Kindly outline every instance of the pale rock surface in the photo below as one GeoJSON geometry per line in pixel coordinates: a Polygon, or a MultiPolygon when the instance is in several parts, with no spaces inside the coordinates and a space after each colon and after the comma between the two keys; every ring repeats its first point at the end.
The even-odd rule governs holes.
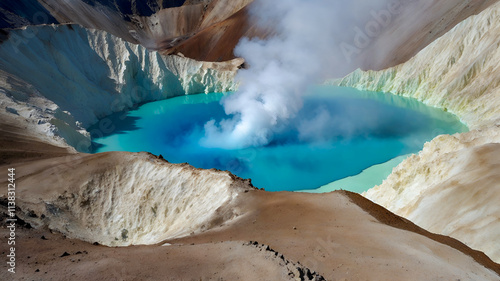
{"type": "Polygon", "coordinates": [[[63,146],[67,143],[81,151],[87,151],[90,144],[90,135],[85,129],[111,113],[129,109],[137,104],[187,94],[232,91],[235,87],[233,80],[238,66],[243,63],[242,58],[220,63],[195,61],[181,56],[163,56],[156,52],[151,52],[142,46],[129,43],[119,38],[100,30],[88,30],[76,25],[28,27],[10,31],[9,39],[0,45],[0,93],[3,97],[0,112],[7,119],[17,119],[13,122],[21,122],[37,131],[39,136],[56,145],[63,146]]]}
{"type": "MultiPolygon", "coordinates": [[[[89,155],[79,154],[25,163],[16,165],[17,205],[23,212],[19,211],[17,215],[35,226],[45,225],[70,237],[111,246],[121,246],[158,243],[162,240],[196,233],[224,223],[239,214],[237,206],[228,207],[240,192],[253,189],[250,182],[236,177],[225,171],[207,170],[196,169],[189,165],[174,165],[147,153],[134,154],[123,152],[89,155]]],[[[4,189],[1,196],[7,196],[4,189]]]]}
{"type": "Polygon", "coordinates": [[[368,191],[364,196],[400,215],[410,219],[426,229],[454,237],[479,250],[483,251],[496,261],[500,262],[500,245],[497,241],[500,233],[500,204],[500,189],[498,157],[500,150],[500,97],[500,70],[497,65],[500,60],[500,3],[497,3],[476,16],[471,17],[431,44],[408,62],[386,70],[377,72],[372,71],[364,72],[358,70],[340,81],[332,82],[344,86],[352,86],[362,89],[389,92],[399,95],[416,98],[430,105],[450,111],[460,117],[470,128],[472,132],[451,136],[439,136],[425,146],[420,153],[409,158],[400,164],[383,184],[368,191]]]}
{"type": "MultiPolygon", "coordinates": [[[[72,238],[115,246],[157,243],[165,239],[195,235],[174,241],[183,253],[171,252],[182,259],[176,276],[186,277],[184,265],[194,260],[206,262],[207,274],[235,259],[231,255],[258,258],[264,256],[247,250],[238,251],[236,243],[212,245],[220,241],[247,241],[256,239],[270,245],[291,260],[301,262],[331,279],[378,280],[426,280],[498,280],[497,267],[456,241],[417,229],[412,224],[352,195],[341,193],[314,195],[252,191],[250,184],[225,172],[197,170],[187,165],[173,165],[148,154],[106,153],[94,155],[77,154],[16,164],[18,189],[18,215],[41,231],[47,226],[72,238]],[[208,258],[204,251],[214,251],[208,258]]],[[[68,27],[43,27],[33,36],[26,38],[26,32],[13,30],[11,40],[27,39],[34,40],[14,47],[12,41],[0,47],[10,48],[0,60],[7,72],[1,74],[2,108],[2,121],[19,122],[18,127],[26,126],[37,139],[42,133],[47,141],[60,145],[65,141],[73,144],[88,140],[87,126],[117,109],[126,109],[137,103],[188,93],[203,92],[221,88],[231,89],[234,70],[241,63],[237,61],[222,65],[195,62],[179,57],[163,57],[99,31],[68,27]],[[89,63],[64,53],[65,47],[85,58],[89,63]],[[42,40],[63,44],[64,48],[43,46],[42,40]],[[9,68],[12,63],[26,67],[25,71],[9,68]],[[145,96],[135,94],[142,87],[148,90],[145,96]],[[48,88],[48,81],[65,84],[48,88]],[[70,94],[60,89],[72,89],[70,94]]],[[[478,200],[465,200],[456,187],[497,184],[497,146],[489,143],[498,142],[498,130],[494,125],[479,122],[474,132],[455,136],[443,136],[428,144],[420,156],[414,156],[407,161],[401,175],[395,174],[385,182],[388,200],[401,205],[401,210],[415,208],[407,214],[421,225],[444,232],[449,231],[477,249],[494,248],[497,220],[485,219],[484,214],[498,214],[494,192],[477,196],[478,200]],[[447,187],[448,193],[432,189],[410,190],[415,178],[415,187],[437,185],[447,187]],[[427,194],[435,200],[415,202],[418,192],[427,194]],[[427,217],[432,210],[441,210],[443,216],[427,217]],[[464,205],[457,208],[456,199],[464,200],[464,205]],[[395,192],[389,192],[397,182],[401,184],[395,192]],[[479,204],[486,207],[477,212],[479,204]],[[442,201],[449,205],[439,208],[442,201]],[[465,226],[464,213],[468,216],[465,226]]],[[[129,276],[145,274],[143,265],[133,267],[138,257],[156,266],[149,270],[163,273],[165,253],[159,261],[157,256],[164,248],[167,254],[170,246],[127,247],[116,249],[86,245],[95,255],[80,264],[79,276],[89,276],[89,268],[103,274],[123,261],[134,271],[129,276]]],[[[57,251],[70,247],[68,240],[50,241],[27,238],[35,249],[43,242],[46,250],[63,244],[57,251]]],[[[53,253],[44,261],[60,271],[57,276],[72,276],[63,259],[53,260],[53,253]]],[[[32,270],[26,277],[34,277],[32,270]]]]}

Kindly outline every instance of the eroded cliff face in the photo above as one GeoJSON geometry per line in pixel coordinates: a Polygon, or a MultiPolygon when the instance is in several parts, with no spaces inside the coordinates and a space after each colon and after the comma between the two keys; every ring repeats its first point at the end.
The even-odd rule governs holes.
{"type": "Polygon", "coordinates": [[[194,169],[191,165],[173,165],[155,156],[145,153],[134,154],[122,152],[90,155],[78,154],[17,165],[17,205],[19,209],[17,215],[34,226],[47,226],[70,237],[111,246],[121,246],[158,243],[165,239],[188,235],[220,225],[238,216],[238,207],[231,204],[240,192],[253,189],[249,181],[244,181],[224,171],[194,169]]]}
{"type": "Polygon", "coordinates": [[[426,229],[454,237],[475,248],[482,250],[495,260],[500,262],[500,245],[494,241],[500,236],[500,205],[499,156],[500,150],[500,71],[497,64],[500,59],[500,20],[500,4],[495,4],[477,16],[471,17],[431,44],[408,62],[380,72],[363,72],[358,70],[340,81],[340,85],[376,91],[383,91],[416,98],[430,105],[438,107],[456,114],[470,127],[471,131],[460,135],[438,137],[426,145],[420,153],[409,158],[399,165],[383,184],[368,191],[365,196],[379,204],[400,215],[410,219],[426,229]]]}
{"type": "MultiPolygon", "coordinates": [[[[234,89],[234,75],[244,60],[238,59],[222,63],[200,62],[179,56],[165,56],[98,30],[88,30],[76,25],[30,27],[10,31],[7,40],[0,44],[0,104],[2,156],[0,160],[19,166],[18,181],[18,215],[35,226],[45,226],[74,238],[111,246],[120,246],[155,243],[165,239],[195,233],[223,223],[237,215],[237,208],[226,209],[239,192],[252,188],[250,184],[226,172],[197,170],[188,165],[173,165],[148,154],[117,153],[93,155],[75,153],[74,148],[85,152],[90,144],[90,134],[86,129],[100,119],[114,112],[128,109],[140,103],[188,94],[229,91],[234,89]]],[[[103,133],[111,127],[100,123],[99,132],[103,133]]]]}
{"type": "MultiPolygon", "coordinates": [[[[164,57],[100,31],[83,29],[77,26],[52,27],[11,31],[10,39],[0,46],[0,53],[1,130],[0,142],[9,144],[9,152],[19,150],[8,163],[16,167],[18,188],[16,215],[37,228],[33,230],[18,229],[30,246],[21,248],[20,259],[27,269],[23,276],[31,279],[35,270],[24,258],[32,250],[39,256],[48,256],[41,269],[54,268],[54,278],[74,278],[75,270],[80,279],[94,278],[97,273],[111,280],[110,268],[118,270],[122,263],[130,270],[120,277],[138,278],[147,263],[155,278],[198,279],[211,275],[227,279],[252,276],[241,272],[241,264],[248,265],[267,257],[262,251],[239,251],[241,241],[258,240],[278,250],[270,256],[288,256],[273,263],[272,271],[282,274],[282,261],[299,261],[330,279],[411,280],[433,279],[498,280],[498,265],[455,240],[430,234],[370,202],[342,192],[317,195],[253,191],[250,184],[225,172],[194,169],[187,165],[174,165],[149,154],[113,153],[89,155],[33,145],[39,141],[62,146],[69,144],[85,147],[89,140],[88,125],[116,110],[129,108],[137,103],[189,93],[232,89],[235,70],[242,63],[238,60],[223,64],[196,62],[180,57],[164,57]],[[191,237],[171,241],[175,246],[126,247],[118,249],[95,246],[76,240],[58,238],[44,227],[73,238],[114,246],[149,244],[195,233],[191,237]],[[68,268],[63,259],[52,259],[73,246],[74,252],[88,249],[90,254],[68,268]],[[187,275],[184,268],[195,260],[204,265],[187,275]],[[43,150],[46,155],[41,159],[29,147],[43,150]],[[217,274],[213,268],[225,268],[217,274]]],[[[453,136],[442,136],[429,143],[419,156],[414,156],[401,165],[382,186],[372,190],[370,198],[436,232],[448,233],[495,257],[498,217],[498,187],[498,166],[498,127],[485,116],[483,122],[473,114],[490,112],[473,103],[460,114],[462,106],[446,106],[476,129],[469,133],[453,136]]],[[[343,82],[354,85],[366,77],[365,88],[379,73],[357,74],[343,82]]],[[[488,91],[477,93],[473,87],[469,93],[493,102],[494,96],[488,91]]],[[[479,74],[466,82],[475,81],[496,68],[490,63],[488,70],[478,67],[479,74]]],[[[486,54],[481,38],[490,33],[486,28],[475,42],[486,54]]],[[[452,104],[461,103],[459,98],[448,92],[442,99],[449,97],[452,104]]],[[[426,72],[423,55],[416,71],[426,72]]],[[[409,81],[401,90],[401,94],[415,84],[409,81]]],[[[0,198],[7,198],[5,188],[0,194],[0,198]]],[[[442,46],[443,59],[449,50],[442,46]]],[[[448,47],[457,47],[453,39],[448,47]]],[[[7,210],[2,199],[2,213],[7,210]]],[[[200,1],[185,1],[192,5],[200,1]]],[[[433,95],[421,100],[433,100],[433,95]]]]}
{"type": "Polygon", "coordinates": [[[39,137],[56,145],[63,146],[67,143],[81,151],[87,151],[90,144],[90,135],[85,129],[101,118],[112,113],[128,109],[140,103],[168,98],[185,94],[232,91],[235,87],[233,81],[236,70],[244,61],[237,59],[223,63],[201,62],[178,56],[163,56],[156,52],[151,52],[140,45],[135,45],[102,31],[85,29],[76,25],[31,27],[10,31],[9,39],[0,45],[0,92],[3,96],[1,114],[4,119],[38,132],[39,137]]]}

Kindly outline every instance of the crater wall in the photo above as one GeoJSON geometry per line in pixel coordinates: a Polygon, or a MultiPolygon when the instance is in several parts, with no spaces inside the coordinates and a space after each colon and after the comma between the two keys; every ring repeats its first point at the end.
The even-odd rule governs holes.
{"type": "Polygon", "coordinates": [[[130,43],[103,31],[85,29],[77,25],[28,27],[10,31],[8,40],[0,44],[0,94],[4,96],[2,100],[2,116],[6,119],[11,119],[20,126],[29,127],[37,131],[41,137],[57,145],[65,145],[65,142],[81,151],[87,151],[90,144],[90,135],[85,129],[111,113],[129,109],[141,103],[187,94],[230,91],[234,89],[234,76],[239,65],[243,63],[242,58],[220,63],[201,62],[178,56],[165,56],[155,52],[150,52],[144,47],[130,43]]]}
{"type": "Polygon", "coordinates": [[[366,192],[365,196],[390,210],[415,222],[428,230],[452,236],[479,250],[483,251],[496,261],[500,262],[500,245],[495,242],[500,235],[500,208],[498,204],[500,197],[500,168],[498,160],[500,137],[500,69],[497,64],[500,59],[500,23],[498,19],[500,15],[500,4],[497,3],[476,16],[467,19],[427,47],[407,62],[383,71],[356,71],[336,83],[343,86],[349,86],[367,90],[389,92],[400,95],[416,98],[428,104],[454,113],[471,128],[470,132],[451,136],[443,135],[426,144],[422,151],[402,162],[382,184],[366,192]]]}

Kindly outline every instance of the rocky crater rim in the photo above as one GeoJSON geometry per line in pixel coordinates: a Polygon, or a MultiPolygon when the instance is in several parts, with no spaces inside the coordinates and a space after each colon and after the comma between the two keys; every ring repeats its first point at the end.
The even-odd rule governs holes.
{"type": "MultiPolygon", "coordinates": [[[[111,153],[99,155],[75,154],[68,162],[57,159],[42,160],[32,164],[33,173],[20,178],[21,186],[37,186],[45,181],[45,186],[58,186],[49,180],[54,172],[60,177],[60,189],[47,192],[49,197],[34,198],[31,190],[21,191],[20,204],[25,220],[36,226],[47,225],[52,229],[83,240],[113,246],[147,244],[204,230],[238,216],[237,207],[227,208],[237,194],[252,187],[223,172],[200,170],[165,163],[148,154],[111,153]],[[157,214],[162,212],[169,215],[159,219],[157,214]],[[235,184],[249,187],[233,189],[235,184]],[[127,202],[133,202],[134,209],[130,208],[127,202]]],[[[62,33],[61,43],[71,47],[75,37],[85,43],[85,50],[73,50],[90,56],[99,72],[112,74],[104,82],[84,68],[71,68],[79,63],[66,55],[59,65],[53,65],[54,54],[35,56],[29,45],[23,45],[17,50],[22,54],[12,57],[14,46],[8,42],[18,37],[21,30],[11,30],[8,39],[0,45],[5,60],[0,77],[0,92],[2,96],[2,118],[19,126],[36,130],[35,137],[58,146],[70,145],[83,148],[90,140],[90,133],[84,129],[117,109],[124,110],[142,102],[157,100],[184,94],[237,89],[233,81],[239,61],[223,64],[198,62],[177,56],[165,57],[98,30],[87,30],[77,26],[43,26],[32,40],[33,46],[40,47],[56,33],[62,33]],[[90,85],[66,99],[64,87],[50,91],[46,83],[48,75],[57,75],[58,67],[71,69],[78,77],[64,86],[77,90],[79,79],[91,81],[90,85]],[[22,65],[29,70],[34,61],[43,61],[44,68],[31,78],[12,67],[22,65]],[[137,86],[152,90],[148,96],[137,96],[137,86]],[[139,76],[148,81],[145,85],[131,84],[139,76]],[[105,107],[118,97],[115,108],[105,107]],[[164,85],[176,85],[169,91],[164,91],[164,85]],[[84,93],[89,89],[97,90],[92,96],[84,93]]],[[[447,110],[459,116],[473,131],[455,136],[439,136],[427,145],[420,154],[402,163],[384,185],[398,193],[408,182],[399,171],[411,165],[420,169],[431,163],[439,162],[441,156],[487,143],[499,142],[499,115],[498,72],[488,72],[500,58],[495,37],[486,35],[495,33],[500,3],[478,15],[466,20],[406,63],[381,72],[357,71],[339,81],[339,85],[414,97],[427,104],[447,110]],[[406,184],[393,185],[395,178],[406,184]],[[454,46],[454,53],[449,53],[450,46],[454,46]],[[483,48],[473,52],[479,45],[483,48]],[[429,57],[437,58],[429,62],[429,57]]],[[[399,210],[393,204],[404,205],[389,191],[390,200],[382,204],[392,210],[399,210]]],[[[374,189],[366,195],[375,202],[383,189],[374,189]]],[[[442,170],[453,169],[445,163],[441,163],[442,170]]]]}
{"type": "Polygon", "coordinates": [[[364,193],[366,197],[393,212],[417,223],[422,227],[441,234],[453,237],[476,249],[483,251],[496,262],[500,262],[500,247],[491,243],[500,233],[500,220],[497,215],[500,210],[496,202],[500,199],[498,173],[498,158],[500,138],[500,73],[497,63],[500,59],[499,39],[500,29],[500,3],[497,2],[477,15],[468,18],[428,46],[407,62],[383,71],[356,71],[344,78],[330,83],[366,90],[387,92],[415,98],[431,106],[437,107],[455,114],[469,127],[471,131],[459,134],[438,136],[424,146],[423,150],[402,162],[382,184],[371,189],[364,193]],[[430,210],[440,210],[440,216],[430,210]],[[462,202],[459,206],[451,202],[462,202]]]}
{"type": "MultiPolygon", "coordinates": [[[[118,152],[89,155],[80,154],[38,161],[19,168],[16,181],[19,187],[16,191],[18,209],[16,215],[24,221],[34,227],[47,227],[62,233],[71,238],[76,238],[92,243],[96,242],[108,246],[125,246],[157,243],[168,238],[180,237],[204,231],[225,223],[239,216],[238,206],[233,205],[239,194],[255,189],[249,180],[244,180],[225,171],[197,169],[187,164],[172,164],[159,157],[146,153],[132,153],[118,152]]],[[[7,207],[2,205],[3,213],[7,207]]],[[[3,199],[7,194],[0,194],[3,199]]]]}
{"type": "MultiPolygon", "coordinates": [[[[28,39],[21,29],[11,31],[8,39],[0,45],[1,70],[0,75],[0,93],[3,97],[0,106],[4,109],[0,113],[6,123],[13,123],[20,127],[30,127],[33,135],[37,138],[57,146],[72,146],[78,151],[85,152],[89,151],[92,133],[85,130],[112,113],[127,110],[139,104],[187,94],[231,91],[235,89],[234,76],[239,66],[244,62],[241,58],[225,62],[201,62],[175,55],[167,56],[148,51],[142,46],[129,43],[103,31],[86,29],[76,25],[64,25],[62,26],[48,26],[26,27],[33,36],[28,39]]],[[[99,128],[94,134],[102,134],[111,127],[104,126],[99,128]]]]}

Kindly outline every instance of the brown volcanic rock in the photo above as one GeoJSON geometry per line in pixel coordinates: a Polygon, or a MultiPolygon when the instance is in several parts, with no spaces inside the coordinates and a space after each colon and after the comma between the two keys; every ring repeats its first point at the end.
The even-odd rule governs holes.
{"type": "Polygon", "coordinates": [[[191,4],[186,2],[182,7],[174,8],[164,9],[149,17],[132,17],[132,21],[140,28],[136,30],[139,42],[142,44],[150,40],[154,41],[149,48],[157,50],[166,50],[176,46],[188,38],[205,29],[221,22],[232,16],[254,0],[238,0],[234,1],[218,0],[213,1],[203,1],[191,4]]]}
{"type": "MultiPolygon", "coordinates": [[[[108,280],[113,277],[128,280],[194,280],[214,278],[253,280],[289,280],[296,277],[324,278],[328,280],[499,280],[500,267],[481,252],[475,251],[454,239],[430,233],[358,195],[347,192],[336,192],[325,194],[311,194],[284,192],[272,193],[253,189],[245,182],[224,172],[195,169],[185,164],[174,165],[149,154],[114,152],[93,155],[77,154],[2,166],[4,170],[11,166],[16,167],[16,215],[36,229],[18,228],[18,277],[52,279],[87,279],[108,280]],[[144,240],[139,234],[145,229],[152,229],[146,235],[171,224],[179,229],[171,234],[182,233],[192,235],[160,242],[162,235],[144,240]],[[154,245],[116,248],[92,245],[92,241],[106,241],[108,235],[121,235],[121,239],[140,243],[158,243],[154,245]],[[62,238],[61,234],[51,234],[46,227],[64,232],[68,238],[82,237],[89,242],[62,238]],[[132,223],[124,233],[120,225],[122,220],[132,223]],[[199,220],[200,215],[213,212],[213,216],[206,216],[205,222],[199,220]],[[228,192],[234,195],[220,201],[218,197],[225,197],[228,192]],[[69,255],[61,258],[66,251],[69,255]]],[[[2,200],[0,209],[6,218],[6,201],[2,200]]],[[[2,264],[1,277],[6,277],[6,264],[2,264]]],[[[8,229],[2,228],[2,235],[8,235],[8,229]]]]}
{"type": "Polygon", "coordinates": [[[329,280],[405,280],[454,280],[497,279],[500,272],[500,266],[492,261],[484,254],[473,250],[456,240],[446,237],[432,234],[416,226],[412,223],[391,213],[357,194],[346,192],[335,192],[327,194],[269,193],[258,191],[251,191],[248,195],[242,196],[238,206],[247,212],[232,223],[193,237],[188,237],[166,242],[174,244],[206,243],[218,241],[244,241],[253,239],[266,244],[292,260],[297,260],[309,268],[316,271],[329,280]],[[483,270],[483,266],[492,270],[490,276],[471,276],[483,270]]]}
{"type": "MultiPolygon", "coordinates": [[[[16,280],[28,279],[43,280],[152,280],[233,280],[293,280],[297,277],[303,276],[302,280],[323,280],[320,275],[301,265],[288,260],[282,255],[266,249],[266,246],[252,244],[248,242],[222,242],[192,245],[152,246],[138,246],[122,248],[111,248],[67,238],[60,234],[51,232],[45,229],[38,230],[17,228],[17,241],[23,241],[22,246],[17,246],[16,275],[16,280]]],[[[6,265],[2,264],[0,275],[1,280],[12,280],[12,274],[6,271],[6,265]]],[[[7,231],[3,226],[0,230],[0,235],[8,235],[7,231]]]]}
{"type": "MultiPolygon", "coordinates": [[[[383,28],[378,36],[371,38],[368,46],[359,50],[360,54],[353,56],[351,61],[340,60],[339,63],[346,64],[349,72],[357,68],[378,70],[388,68],[407,61],[421,50],[448,31],[463,20],[482,11],[498,0],[482,0],[471,3],[458,2],[453,0],[431,1],[419,1],[401,0],[401,13],[393,15],[387,26],[383,28]]],[[[254,23],[249,15],[251,7],[247,5],[228,19],[201,30],[185,40],[175,47],[165,49],[164,53],[174,53],[179,52],[190,58],[209,61],[222,61],[234,58],[233,50],[241,37],[257,37],[264,38],[274,33],[273,26],[268,24],[265,28],[254,23]]],[[[353,29],[357,27],[366,32],[365,25],[372,21],[376,20],[372,13],[380,13],[387,10],[383,8],[379,10],[364,11],[362,15],[358,15],[358,20],[347,23],[347,27],[340,30],[340,33],[331,35],[338,38],[339,46],[333,46],[331,51],[341,55],[340,43],[343,42],[354,45],[353,39],[356,34],[353,29]]],[[[338,75],[345,75],[345,72],[338,75]]]]}
{"type": "MultiPolygon", "coordinates": [[[[349,192],[335,192],[327,194],[310,194],[285,192],[275,193],[253,190],[246,183],[236,178],[226,178],[225,172],[194,169],[186,165],[173,165],[151,155],[115,152],[93,155],[79,154],[5,165],[1,168],[16,167],[16,214],[36,229],[18,228],[16,234],[20,243],[17,250],[18,278],[42,278],[46,280],[74,279],[108,280],[115,278],[130,280],[194,280],[214,278],[253,280],[291,280],[291,276],[323,276],[327,280],[499,280],[500,267],[481,252],[474,251],[455,239],[430,233],[360,196],[349,192]],[[207,212],[215,211],[216,216],[188,237],[167,240],[155,245],[116,248],[92,245],[92,241],[101,241],[115,221],[113,212],[129,221],[138,221],[137,230],[146,227],[150,221],[164,224],[172,216],[188,217],[193,207],[182,208],[179,214],[169,213],[164,222],[157,221],[160,210],[181,208],[191,198],[196,198],[195,210],[201,207],[207,212]],[[64,230],[68,238],[82,236],[81,228],[93,224],[93,235],[86,238],[87,242],[65,238],[59,234],[51,234],[45,227],[64,230]],[[226,192],[220,185],[226,181],[235,181],[229,188],[237,196],[221,205],[207,206],[226,192]],[[218,190],[215,194],[185,195],[205,187],[218,190]],[[159,198],[166,191],[175,202],[159,198]],[[143,203],[126,198],[147,198],[143,203]],[[154,201],[162,202],[154,208],[147,207],[154,201]],[[193,175],[201,181],[194,179],[194,186],[188,182],[193,175]],[[174,191],[178,181],[183,190],[174,191]],[[169,182],[173,183],[159,189],[160,184],[169,182]],[[110,215],[109,222],[99,222],[110,215]],[[69,204],[62,205],[63,200],[70,200],[69,204]],[[61,257],[66,251],[70,256],[61,257]]],[[[6,264],[2,264],[0,279],[8,278],[6,264]]],[[[7,201],[3,200],[0,209],[5,219],[7,201]]],[[[190,220],[185,220],[184,228],[195,226],[190,220]]],[[[9,231],[2,227],[0,235],[7,236],[9,231]]],[[[134,235],[136,229],[128,228],[128,236],[134,235]]]]}
{"type": "MultiPolygon", "coordinates": [[[[201,279],[248,280],[292,280],[297,277],[301,280],[321,280],[322,276],[329,280],[499,280],[500,267],[483,254],[472,250],[456,240],[432,234],[419,228],[410,222],[393,214],[358,195],[346,192],[335,192],[321,195],[283,192],[278,193],[250,190],[239,194],[238,199],[222,208],[231,209],[239,215],[235,219],[221,222],[218,226],[196,235],[163,242],[156,245],[113,248],[66,238],[60,234],[52,233],[41,225],[35,229],[17,228],[17,241],[22,241],[17,248],[17,278],[53,280],[109,280],[113,278],[128,280],[197,280],[201,279]],[[66,252],[70,255],[61,257],[66,252]]],[[[2,264],[1,279],[8,278],[6,264],[2,264]]],[[[76,164],[81,170],[89,169],[89,161],[76,164]]],[[[115,153],[112,159],[119,161],[124,154],[115,153]]],[[[8,230],[2,227],[0,235],[8,235],[8,230]]],[[[37,178],[37,173],[28,173],[27,177],[37,178]]],[[[17,213],[22,214],[25,210],[21,204],[17,213]]],[[[29,166],[24,165],[22,170],[29,171],[29,166]]],[[[4,214],[5,208],[3,203],[1,209],[4,214]]]]}
{"type": "Polygon", "coordinates": [[[248,8],[247,6],[228,19],[211,27],[207,28],[182,42],[179,46],[164,51],[165,54],[177,53],[181,53],[187,57],[205,61],[226,61],[235,58],[234,48],[242,37],[254,37],[265,38],[273,33],[271,26],[266,30],[249,21],[248,8]]]}
{"type": "MultiPolygon", "coordinates": [[[[378,70],[383,69],[399,64],[408,60],[429,44],[444,34],[460,22],[470,16],[477,14],[498,0],[482,0],[471,3],[463,3],[452,0],[436,1],[419,1],[401,0],[401,13],[393,15],[387,26],[382,29],[380,34],[374,38],[370,38],[370,42],[368,46],[359,50],[360,54],[353,57],[351,61],[338,61],[348,66],[350,72],[357,68],[378,70]]],[[[233,50],[242,37],[255,37],[266,38],[274,33],[272,24],[265,27],[260,26],[253,22],[249,13],[251,6],[247,5],[229,18],[210,26],[206,24],[201,26],[200,31],[177,42],[179,44],[173,47],[162,45],[161,50],[168,54],[179,52],[190,58],[207,61],[222,61],[235,58],[233,50]]],[[[355,34],[353,30],[357,27],[365,31],[365,25],[371,21],[375,20],[373,13],[380,13],[387,10],[382,8],[378,11],[374,10],[366,11],[357,17],[362,19],[347,23],[347,28],[341,29],[340,33],[331,35],[338,38],[339,46],[332,46],[332,52],[343,53],[339,47],[341,41],[352,45],[355,34]]]]}
{"type": "MultiPolygon", "coordinates": [[[[388,26],[383,29],[379,36],[373,39],[367,48],[363,50],[359,57],[358,63],[363,70],[381,70],[406,62],[435,40],[450,30],[459,23],[472,15],[478,14],[482,11],[498,1],[498,0],[461,1],[449,0],[420,1],[411,0],[400,0],[402,7],[402,12],[393,18],[388,26]]],[[[370,15],[367,20],[375,20],[374,16],[370,15]]],[[[361,24],[360,28],[365,28],[361,24]]]]}
{"type": "Polygon", "coordinates": [[[409,219],[427,230],[456,238],[473,248],[483,251],[496,262],[500,262],[500,245],[497,240],[500,235],[500,204],[500,145],[500,93],[499,89],[500,73],[498,66],[500,59],[499,39],[500,29],[500,1],[475,16],[471,17],[459,24],[454,29],[435,41],[408,62],[380,72],[365,72],[357,71],[343,80],[339,85],[372,91],[381,91],[418,99],[428,105],[437,107],[457,115],[469,128],[470,132],[453,135],[441,135],[425,145],[423,150],[402,162],[384,182],[366,192],[365,196],[395,213],[409,219]]]}
{"type": "MultiPolygon", "coordinates": [[[[43,224],[51,219],[58,219],[58,210],[43,204],[59,200],[74,200],[73,208],[93,206],[88,202],[79,200],[77,183],[101,191],[91,195],[99,197],[99,193],[110,187],[114,188],[102,198],[110,198],[119,208],[142,214],[136,218],[140,222],[148,211],[156,213],[155,208],[139,208],[144,205],[119,200],[123,189],[131,189],[133,194],[139,190],[152,191],[167,178],[165,171],[147,170],[145,166],[167,165],[171,168],[195,173],[185,166],[168,165],[151,156],[116,153],[93,155],[78,154],[65,158],[71,160],[65,163],[56,158],[27,161],[31,158],[58,156],[65,153],[64,149],[50,148],[36,142],[30,148],[29,131],[18,130],[20,136],[10,135],[2,139],[2,144],[8,145],[9,149],[30,150],[35,154],[26,155],[22,164],[16,162],[21,156],[15,154],[6,158],[3,169],[14,166],[19,169],[18,214],[41,224],[36,229],[18,228],[16,233],[20,242],[17,248],[18,278],[53,280],[109,280],[115,278],[133,280],[225,279],[270,280],[290,280],[290,264],[300,267],[294,272],[315,272],[329,280],[499,280],[499,265],[494,263],[482,253],[474,251],[456,240],[443,236],[434,235],[395,215],[357,195],[340,192],[317,195],[282,192],[272,193],[250,190],[240,191],[236,199],[216,209],[217,214],[230,213],[234,215],[211,221],[210,228],[191,236],[169,241],[172,245],[133,246],[121,248],[112,248],[64,238],[61,234],[51,234],[43,224]],[[59,165],[59,175],[48,169],[59,165]],[[38,205],[25,204],[26,199],[37,201],[38,205]],[[37,149],[44,149],[43,155],[36,155],[37,149]],[[136,174],[127,174],[129,166],[136,174]],[[45,209],[54,211],[41,216],[45,209]],[[257,247],[248,241],[258,241],[257,247]],[[32,206],[41,208],[33,212],[32,206]],[[67,252],[69,256],[60,257],[67,252]]],[[[12,279],[3,262],[0,274],[0,279],[12,279]]],[[[218,197],[198,197],[200,206],[218,197]]],[[[480,7],[488,1],[477,1],[470,6],[480,7]]],[[[88,212],[89,217],[107,215],[103,213],[88,212]]],[[[5,220],[5,199],[0,206],[5,220]]],[[[3,226],[0,231],[5,238],[9,233],[3,226]]],[[[10,127],[1,127],[4,132],[11,131],[10,127]]],[[[199,174],[207,174],[211,171],[195,171],[199,174]]],[[[163,203],[168,207],[172,204],[165,199],[163,203]]],[[[6,251],[6,243],[2,243],[2,251],[6,251]]],[[[101,225],[93,228],[107,229],[101,225]]],[[[213,183],[211,187],[221,187],[213,183]]]]}
{"type": "MultiPolygon", "coordinates": [[[[78,23],[86,27],[104,30],[133,43],[139,43],[152,50],[158,50],[168,54],[179,52],[195,60],[218,61],[234,59],[233,50],[241,37],[266,37],[273,33],[272,24],[264,28],[254,24],[248,14],[252,0],[240,0],[186,1],[183,6],[158,10],[150,16],[132,15],[124,15],[103,6],[91,6],[81,1],[39,0],[58,21],[78,23]],[[128,17],[130,22],[123,18],[128,17]]],[[[467,17],[480,12],[498,0],[481,0],[470,2],[462,2],[453,0],[427,1],[400,0],[401,13],[392,14],[389,21],[375,37],[371,37],[368,45],[361,48],[346,61],[343,56],[339,63],[347,66],[348,72],[358,68],[378,70],[387,68],[406,61],[467,17]]],[[[328,35],[338,37],[339,46],[332,46],[332,52],[343,54],[339,44],[345,43],[355,47],[354,39],[356,35],[355,27],[366,33],[366,26],[372,22],[378,22],[374,14],[388,12],[384,6],[379,10],[366,10],[356,14],[356,20],[346,23],[345,28],[340,28],[338,34],[328,35]]],[[[345,11],[347,15],[354,11],[345,11]]],[[[346,75],[344,71],[340,76],[346,75]]]]}
{"type": "Polygon", "coordinates": [[[157,10],[150,16],[144,16],[139,14],[127,15],[100,4],[90,5],[82,1],[39,0],[59,22],[70,23],[77,23],[89,28],[104,30],[114,35],[133,43],[138,43],[152,50],[165,50],[176,46],[184,40],[205,29],[227,19],[252,2],[253,0],[218,0],[186,1],[182,6],[157,10]]]}
{"type": "Polygon", "coordinates": [[[0,123],[0,165],[16,163],[27,161],[31,161],[34,159],[41,159],[67,155],[72,150],[69,148],[57,147],[44,142],[37,137],[26,134],[27,128],[21,128],[15,124],[5,123],[0,123]]]}

